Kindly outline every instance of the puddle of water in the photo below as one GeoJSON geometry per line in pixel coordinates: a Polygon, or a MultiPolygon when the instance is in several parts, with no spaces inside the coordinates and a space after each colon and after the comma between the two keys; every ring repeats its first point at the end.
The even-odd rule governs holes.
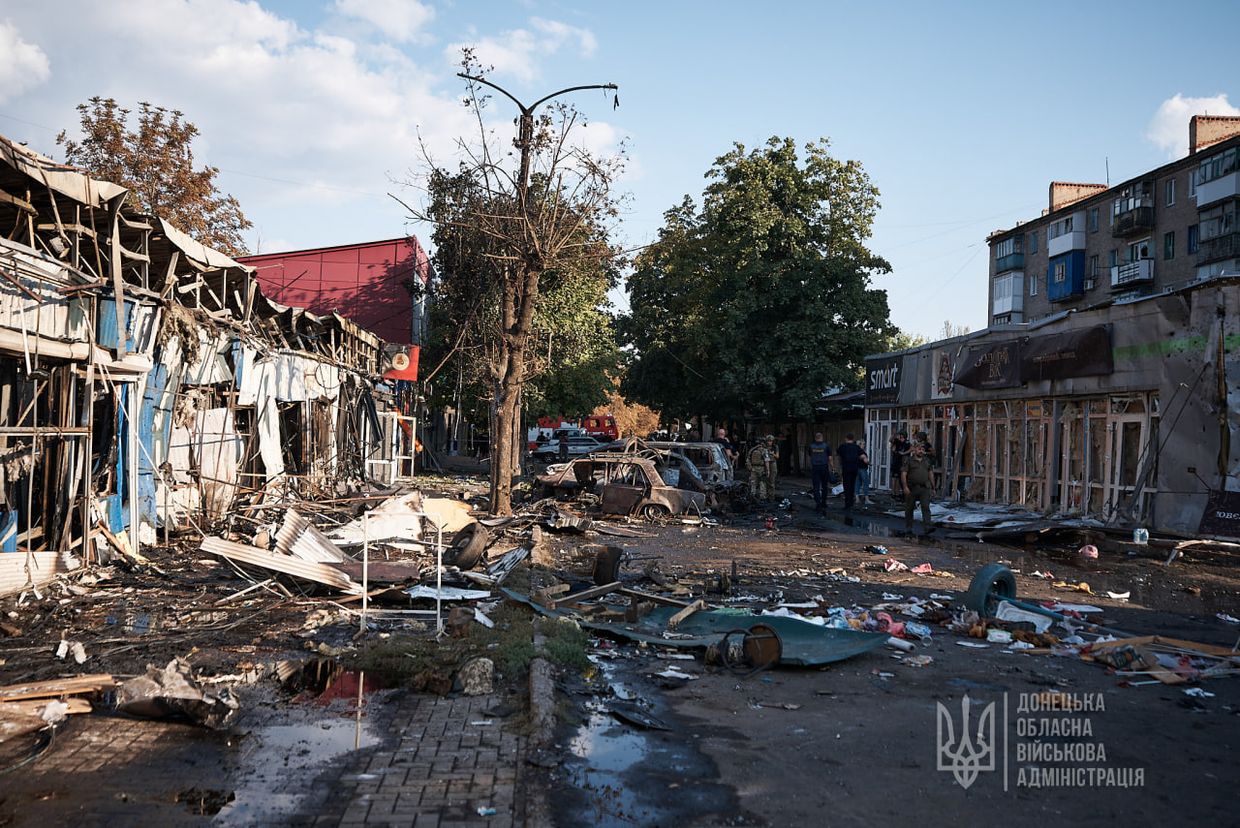
{"type": "Polygon", "coordinates": [[[652,824],[656,814],[652,809],[642,807],[635,791],[625,784],[623,775],[638,765],[649,751],[646,737],[640,733],[626,729],[601,709],[601,704],[594,707],[586,723],[581,726],[568,745],[569,752],[582,761],[567,765],[574,786],[586,792],[593,815],[593,824],[600,826],[627,826],[637,824],[652,824]]]}
{"type": "Polygon", "coordinates": [[[115,614],[109,614],[105,619],[105,623],[111,626],[118,627],[120,631],[127,635],[135,635],[139,636],[148,634],[155,628],[150,613],[142,612],[129,612],[123,607],[115,614]]]}
{"type": "Polygon", "coordinates": [[[289,718],[303,720],[254,728],[242,742],[243,750],[235,775],[239,781],[235,791],[236,798],[219,812],[215,823],[226,825],[247,825],[265,821],[277,821],[295,813],[314,790],[314,780],[328,765],[354,751],[379,744],[380,739],[364,716],[364,695],[373,689],[363,673],[336,670],[311,708],[292,707],[287,710],[289,718]]]}

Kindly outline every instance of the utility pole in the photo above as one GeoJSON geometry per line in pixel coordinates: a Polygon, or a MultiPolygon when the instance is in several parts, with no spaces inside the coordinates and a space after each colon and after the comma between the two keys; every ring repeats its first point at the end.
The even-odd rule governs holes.
{"type": "Polygon", "coordinates": [[[492,433],[494,448],[491,459],[491,513],[496,514],[511,514],[511,484],[514,471],[519,472],[520,448],[524,441],[520,432],[525,349],[539,290],[539,279],[546,266],[543,255],[535,241],[536,232],[530,219],[528,199],[533,150],[534,116],[539,107],[550,100],[572,92],[590,90],[619,90],[616,84],[579,85],[558,90],[527,105],[500,86],[477,75],[458,73],[458,77],[490,88],[505,96],[516,105],[519,111],[517,145],[520,152],[519,172],[516,183],[517,209],[521,228],[515,272],[505,269],[504,327],[500,348],[508,359],[501,358],[495,407],[496,419],[492,433]]]}

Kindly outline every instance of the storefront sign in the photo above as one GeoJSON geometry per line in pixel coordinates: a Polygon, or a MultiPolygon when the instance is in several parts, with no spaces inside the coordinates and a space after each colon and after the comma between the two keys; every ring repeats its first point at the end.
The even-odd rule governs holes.
{"type": "Polygon", "coordinates": [[[933,368],[931,387],[931,398],[936,399],[951,398],[954,385],[955,356],[956,348],[944,348],[932,352],[933,368]]]}
{"type": "Polygon", "coordinates": [[[1026,339],[1021,348],[1021,378],[1023,382],[1058,379],[1083,376],[1111,374],[1113,370],[1112,352],[1109,331],[1105,326],[1097,326],[1086,329],[1059,334],[1031,337],[1026,339]]]}
{"type": "Polygon", "coordinates": [[[893,404],[898,402],[900,386],[903,370],[903,355],[868,361],[866,365],[866,405],[883,404],[893,404]]]}
{"type": "Polygon", "coordinates": [[[1210,491],[1206,507],[1201,519],[1198,532],[1203,537],[1219,537],[1240,538],[1240,492],[1226,491],[1210,491]]]}
{"type": "Polygon", "coordinates": [[[1020,340],[1011,340],[1006,342],[983,345],[977,345],[970,347],[965,357],[958,363],[955,384],[975,389],[991,389],[1017,386],[1021,384],[1020,371],[1020,340]]]}

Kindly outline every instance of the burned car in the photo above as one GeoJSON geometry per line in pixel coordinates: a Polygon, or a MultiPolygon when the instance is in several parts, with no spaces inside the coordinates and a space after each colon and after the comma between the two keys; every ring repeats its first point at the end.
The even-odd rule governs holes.
{"type": "Polygon", "coordinates": [[[641,515],[649,519],[705,510],[706,498],[700,479],[682,467],[678,469],[678,486],[672,486],[664,479],[654,459],[645,455],[630,453],[596,452],[563,465],[555,466],[536,478],[541,485],[552,492],[589,492],[598,496],[603,513],[622,515],[641,515]]]}

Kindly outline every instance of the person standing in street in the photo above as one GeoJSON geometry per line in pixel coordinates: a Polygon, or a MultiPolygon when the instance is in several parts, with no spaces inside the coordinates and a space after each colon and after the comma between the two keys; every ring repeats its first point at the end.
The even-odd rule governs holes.
{"type": "Polygon", "coordinates": [[[825,510],[826,499],[830,491],[831,459],[832,452],[829,445],[825,440],[822,432],[815,432],[813,441],[807,445],[806,450],[809,457],[812,483],[812,491],[817,510],[821,512],[825,510]]]}
{"type": "Polygon", "coordinates": [[[737,454],[731,441],[728,437],[727,429],[719,426],[716,430],[716,435],[713,441],[721,446],[729,465],[734,467],[737,454]]]}
{"type": "Polygon", "coordinates": [[[915,504],[920,504],[923,527],[923,534],[928,535],[933,531],[933,526],[930,508],[931,490],[931,461],[927,455],[925,443],[917,441],[913,445],[903,464],[902,473],[902,482],[905,493],[905,524],[906,532],[911,535],[913,531],[913,516],[915,504]]]}
{"type": "Polygon", "coordinates": [[[904,492],[902,477],[903,462],[911,446],[908,441],[906,432],[901,431],[890,439],[890,465],[892,494],[902,499],[904,492]]]}
{"type": "Polygon", "coordinates": [[[768,502],[774,498],[773,483],[776,462],[774,445],[775,439],[773,435],[767,435],[763,441],[752,448],[747,458],[750,476],[750,492],[753,499],[768,502]]]}
{"type": "Polygon", "coordinates": [[[837,449],[837,455],[839,462],[844,490],[845,512],[851,512],[855,498],[858,473],[863,452],[860,446],[856,443],[854,434],[850,432],[845,435],[845,440],[837,449]]]}
{"type": "Polygon", "coordinates": [[[861,451],[858,468],[857,477],[857,487],[856,494],[860,501],[861,505],[868,505],[868,499],[870,495],[870,481],[871,477],[870,466],[870,460],[866,447],[866,440],[857,441],[861,451]]]}

